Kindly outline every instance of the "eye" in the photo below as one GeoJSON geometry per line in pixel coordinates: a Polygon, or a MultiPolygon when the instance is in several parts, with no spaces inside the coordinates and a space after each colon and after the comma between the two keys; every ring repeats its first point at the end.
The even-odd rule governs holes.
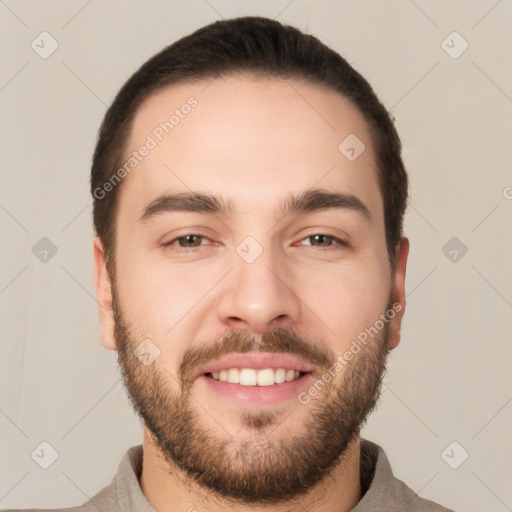
{"type": "Polygon", "coordinates": [[[302,245],[310,245],[315,247],[326,248],[328,249],[335,248],[333,249],[347,247],[347,243],[340,239],[331,235],[321,234],[314,234],[302,239],[307,240],[314,241],[314,243],[306,244],[299,244],[302,245]],[[319,245],[315,245],[316,241],[319,242],[319,245]],[[330,242],[335,242],[334,244],[330,242]]]}
{"type": "MultiPolygon", "coordinates": [[[[207,237],[199,234],[189,233],[175,238],[161,245],[175,252],[192,252],[199,249],[204,245],[209,245],[206,243],[202,243],[202,241],[210,241],[207,237]]],[[[310,240],[310,244],[304,244],[300,243],[299,245],[309,245],[313,247],[328,249],[340,249],[348,246],[348,244],[342,240],[331,235],[324,234],[318,233],[320,234],[312,234],[300,241],[310,240]]]]}
{"type": "Polygon", "coordinates": [[[176,238],[161,245],[168,247],[172,250],[178,252],[190,252],[202,246],[201,240],[209,240],[202,235],[190,233],[176,238]],[[178,242],[178,245],[175,243],[178,242]]]}

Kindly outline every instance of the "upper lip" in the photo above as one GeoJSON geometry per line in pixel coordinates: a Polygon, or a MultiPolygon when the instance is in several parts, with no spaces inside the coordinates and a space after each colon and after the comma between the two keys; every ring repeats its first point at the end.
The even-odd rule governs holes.
{"type": "Polygon", "coordinates": [[[314,371],[312,366],[306,362],[296,357],[289,354],[263,353],[251,353],[244,353],[230,354],[207,364],[196,371],[195,378],[205,374],[232,368],[250,368],[258,370],[269,368],[277,369],[280,368],[297,370],[306,373],[314,371]]]}

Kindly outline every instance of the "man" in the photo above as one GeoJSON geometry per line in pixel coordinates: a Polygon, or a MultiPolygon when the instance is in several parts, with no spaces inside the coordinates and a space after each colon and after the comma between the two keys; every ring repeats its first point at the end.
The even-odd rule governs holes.
{"type": "Polygon", "coordinates": [[[409,241],[401,232],[408,185],[398,136],[389,115],[364,78],[341,57],[313,37],[269,19],[250,17],[215,22],[174,43],[144,64],[119,91],[101,126],[92,166],[91,189],[94,200],[94,274],[104,346],[117,352],[128,395],[144,426],[143,444],[129,448],[112,483],[83,505],[66,511],[331,511],[449,510],[421,498],[394,476],[382,447],[360,437],[360,430],[378,400],[388,352],[398,345],[405,304],[405,280],[409,241]]]}

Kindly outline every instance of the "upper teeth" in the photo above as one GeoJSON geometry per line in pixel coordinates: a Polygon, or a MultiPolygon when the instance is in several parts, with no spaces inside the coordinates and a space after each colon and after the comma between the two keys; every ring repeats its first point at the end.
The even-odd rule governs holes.
{"type": "Polygon", "coordinates": [[[249,368],[237,369],[239,368],[229,368],[231,369],[217,371],[211,373],[212,377],[217,380],[248,386],[268,386],[291,381],[299,377],[300,372],[296,370],[274,369],[269,368],[261,370],[257,370],[249,368]]]}

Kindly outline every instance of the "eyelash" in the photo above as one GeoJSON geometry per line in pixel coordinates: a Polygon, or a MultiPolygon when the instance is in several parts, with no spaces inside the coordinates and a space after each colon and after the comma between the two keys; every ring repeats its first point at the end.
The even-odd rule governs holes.
{"type": "MultiPolygon", "coordinates": [[[[180,253],[189,252],[194,252],[201,249],[203,247],[202,243],[200,246],[187,248],[181,247],[177,245],[173,247],[173,244],[179,240],[185,239],[188,237],[198,237],[204,239],[208,239],[207,237],[200,234],[194,233],[189,233],[178,237],[177,237],[168,242],[162,244],[162,247],[167,248],[172,247],[171,251],[180,253]]],[[[348,247],[348,244],[344,241],[332,235],[328,235],[323,233],[315,233],[303,238],[301,241],[318,236],[323,236],[332,239],[337,245],[330,246],[326,247],[319,247],[311,245],[312,247],[316,247],[321,249],[330,250],[342,249],[348,247]]]]}

